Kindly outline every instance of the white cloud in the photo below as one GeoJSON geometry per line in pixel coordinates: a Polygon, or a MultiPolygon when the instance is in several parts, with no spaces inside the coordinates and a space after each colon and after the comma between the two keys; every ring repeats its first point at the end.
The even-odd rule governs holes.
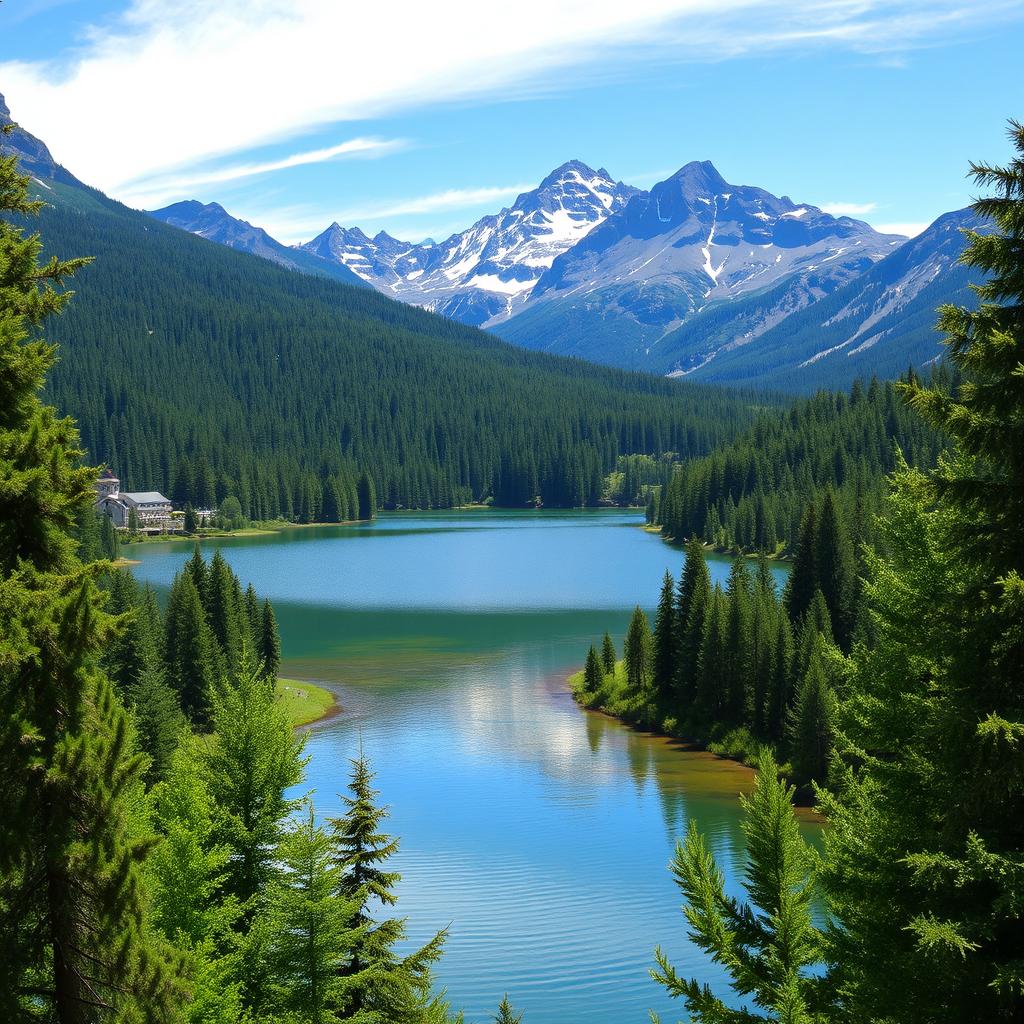
{"type": "Polygon", "coordinates": [[[356,138],[333,146],[294,154],[275,160],[222,167],[208,171],[186,171],[175,174],[153,177],[145,177],[125,184],[119,197],[126,202],[142,207],[152,207],[190,193],[197,186],[229,182],[289,168],[344,158],[376,158],[404,149],[409,143],[401,139],[356,138]]]}
{"type": "Polygon", "coordinates": [[[611,72],[625,60],[715,60],[774,48],[831,45],[873,54],[891,53],[1021,12],[1022,0],[632,0],[627,5],[618,0],[446,0],[433,4],[404,0],[383,4],[340,3],[336,0],[197,0],[134,0],[118,22],[96,29],[60,62],[0,62],[0,84],[17,119],[48,142],[57,158],[85,180],[119,196],[128,184],[298,136],[331,124],[408,111],[433,104],[556,89],[611,72]]]}
{"type": "Polygon", "coordinates": [[[838,217],[844,216],[853,217],[862,216],[876,209],[877,204],[873,202],[862,203],[840,202],[821,203],[819,207],[825,213],[838,217]]]}
{"type": "Polygon", "coordinates": [[[873,225],[876,230],[882,233],[889,234],[898,234],[913,237],[920,234],[929,226],[931,222],[891,222],[893,223],[877,224],[873,225]]]}

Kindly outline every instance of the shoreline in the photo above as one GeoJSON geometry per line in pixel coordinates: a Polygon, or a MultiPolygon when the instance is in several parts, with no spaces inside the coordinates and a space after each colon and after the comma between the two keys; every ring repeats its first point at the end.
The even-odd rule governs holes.
{"type": "MultiPolygon", "coordinates": [[[[721,744],[714,741],[667,731],[661,728],[642,725],[610,711],[600,704],[589,705],[581,698],[584,692],[582,688],[583,672],[582,668],[565,676],[564,683],[576,704],[583,712],[597,714],[616,722],[636,733],[652,738],[662,739],[681,746],[680,752],[706,753],[719,760],[736,764],[756,773],[758,769],[756,759],[745,756],[746,751],[731,751],[721,744]]],[[[809,821],[824,823],[826,819],[815,811],[813,792],[805,787],[797,787],[794,794],[793,803],[801,817],[809,821]]],[[[787,780],[787,776],[780,772],[787,780]]]]}
{"type": "Polygon", "coordinates": [[[293,729],[305,728],[336,717],[343,710],[336,694],[326,687],[310,681],[283,677],[278,677],[276,687],[278,698],[285,706],[293,729]]]}

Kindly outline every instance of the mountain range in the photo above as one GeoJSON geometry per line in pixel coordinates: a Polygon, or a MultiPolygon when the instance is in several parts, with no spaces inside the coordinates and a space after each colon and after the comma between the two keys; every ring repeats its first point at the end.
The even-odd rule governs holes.
{"type": "Polygon", "coordinates": [[[941,355],[933,309],[944,301],[972,302],[971,273],[956,262],[964,243],[960,229],[982,226],[968,209],[944,215],[914,240],[878,232],[866,223],[748,185],[730,184],[709,161],[691,162],[649,190],[634,188],[575,159],[560,166],[513,204],[442,241],[414,243],[334,223],[306,244],[287,247],[215,204],[179,203],[152,214],[163,221],[304,272],[347,274],[391,297],[485,329],[518,346],[658,374],[807,391],[823,386],[843,386],[863,374],[895,375],[911,365],[923,366],[941,355]]]}

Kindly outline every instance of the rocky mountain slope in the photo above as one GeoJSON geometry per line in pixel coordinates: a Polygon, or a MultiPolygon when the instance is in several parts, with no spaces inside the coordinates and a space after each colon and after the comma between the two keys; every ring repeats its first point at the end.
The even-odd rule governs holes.
{"type": "Polygon", "coordinates": [[[301,248],[319,257],[347,267],[385,294],[473,325],[501,322],[524,304],[540,278],[556,260],[610,216],[623,209],[638,190],[613,180],[605,169],[594,170],[577,160],[559,166],[536,189],[521,194],[513,205],[440,242],[415,244],[398,240],[382,231],[371,239],[357,227],[348,229],[336,223],[301,248]]]}

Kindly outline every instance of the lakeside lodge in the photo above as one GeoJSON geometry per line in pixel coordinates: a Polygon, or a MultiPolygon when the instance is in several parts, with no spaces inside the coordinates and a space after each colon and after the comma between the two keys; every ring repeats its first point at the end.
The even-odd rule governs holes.
{"type": "MultiPolygon", "coordinates": [[[[97,512],[107,515],[118,529],[128,530],[133,511],[137,520],[139,532],[151,534],[184,532],[184,513],[173,509],[171,501],[158,491],[129,492],[120,490],[120,480],[107,468],[96,482],[97,497],[95,508],[97,512]]],[[[214,517],[214,510],[196,510],[197,523],[205,523],[214,517]]]]}

